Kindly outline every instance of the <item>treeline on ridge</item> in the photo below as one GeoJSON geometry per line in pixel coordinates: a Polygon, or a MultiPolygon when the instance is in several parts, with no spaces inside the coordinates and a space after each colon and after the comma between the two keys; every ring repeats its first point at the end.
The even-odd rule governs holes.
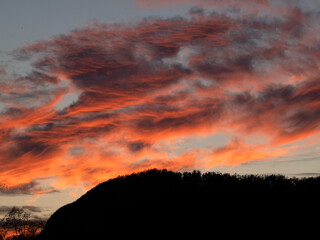
{"type": "Polygon", "coordinates": [[[230,226],[237,226],[242,224],[261,225],[262,222],[279,226],[283,222],[295,224],[296,219],[304,220],[308,217],[317,213],[320,191],[320,177],[308,178],[290,178],[280,175],[232,175],[213,172],[203,173],[196,171],[183,173],[164,170],[152,169],[146,171],[118,177],[100,184],[86,193],[76,201],[61,208],[50,217],[41,235],[45,239],[56,239],[63,236],[67,239],[94,235],[98,238],[107,232],[111,234],[124,234],[123,228],[134,236],[140,236],[147,234],[142,230],[165,233],[183,231],[178,226],[191,230],[202,230],[206,225],[208,230],[213,226],[217,229],[225,229],[226,223],[230,226]]]}

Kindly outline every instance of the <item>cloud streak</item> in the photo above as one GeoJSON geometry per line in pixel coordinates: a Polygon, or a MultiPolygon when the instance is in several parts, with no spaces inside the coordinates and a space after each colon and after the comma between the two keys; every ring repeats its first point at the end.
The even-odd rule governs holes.
{"type": "MultiPolygon", "coordinates": [[[[34,213],[38,213],[41,212],[41,208],[36,206],[22,206],[22,208],[29,211],[34,213]]],[[[12,208],[14,206],[0,206],[0,214],[5,214],[9,212],[12,208]]]]}
{"type": "MultiPolygon", "coordinates": [[[[320,111],[319,58],[319,36],[315,30],[320,16],[314,12],[285,3],[286,13],[278,16],[241,13],[217,12],[193,8],[188,16],[169,18],[148,18],[135,23],[108,24],[96,23],[46,41],[32,43],[14,52],[15,58],[20,61],[31,61],[33,70],[25,76],[9,76],[4,68],[0,76],[1,93],[0,98],[5,105],[0,114],[0,151],[0,182],[5,182],[15,193],[14,178],[24,172],[17,189],[23,189],[24,184],[33,183],[34,176],[58,176],[55,187],[61,188],[83,182],[93,184],[112,176],[152,167],[165,167],[173,170],[199,168],[205,169],[221,165],[238,165],[248,161],[265,160],[286,154],[291,149],[283,145],[319,134],[320,111]],[[204,136],[226,131],[238,139],[219,149],[202,150],[195,147],[180,154],[170,149],[170,144],[175,144],[178,138],[198,134],[204,136]],[[267,142],[263,144],[246,142],[254,134],[267,138],[267,142]],[[69,105],[63,104],[68,93],[78,97],[69,105]],[[58,104],[63,105],[63,109],[56,108],[58,104]]],[[[258,1],[255,7],[273,9],[269,1],[258,1]]],[[[250,8],[245,3],[241,8],[250,8]]],[[[32,185],[31,192],[37,192],[32,185]]]]}
{"type": "MultiPolygon", "coordinates": [[[[5,185],[1,185],[0,188],[0,196],[6,196],[23,195],[27,195],[44,194],[53,193],[59,191],[51,187],[47,187],[45,188],[40,186],[40,182],[37,180],[33,180],[32,182],[21,184],[9,187],[8,187],[5,185]]],[[[32,211],[34,211],[30,208],[29,210],[32,211]]]]}

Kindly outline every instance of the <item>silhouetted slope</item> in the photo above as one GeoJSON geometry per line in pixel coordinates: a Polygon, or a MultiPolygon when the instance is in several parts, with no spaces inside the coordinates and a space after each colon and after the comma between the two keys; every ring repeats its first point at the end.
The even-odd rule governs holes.
{"type": "Polygon", "coordinates": [[[295,224],[298,217],[306,217],[310,212],[314,213],[318,208],[320,184],[320,178],[298,179],[288,179],[280,175],[261,176],[251,175],[242,176],[216,173],[208,173],[202,174],[197,171],[190,173],[181,173],[155,169],[147,171],[113,179],[98,185],[76,201],[61,208],[50,217],[41,236],[45,239],[82,239],[87,236],[91,239],[103,239],[111,234],[116,234],[119,239],[126,234],[141,236],[145,235],[149,232],[167,234],[190,231],[204,231],[210,229],[215,231],[236,226],[257,226],[268,223],[272,226],[279,226],[284,221],[288,224],[295,224]]]}

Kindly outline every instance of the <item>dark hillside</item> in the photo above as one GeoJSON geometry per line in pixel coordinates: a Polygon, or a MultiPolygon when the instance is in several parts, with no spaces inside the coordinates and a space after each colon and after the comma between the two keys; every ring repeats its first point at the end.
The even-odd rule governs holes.
{"type": "Polygon", "coordinates": [[[130,232],[130,236],[143,236],[150,232],[165,234],[192,231],[214,231],[238,227],[258,227],[262,225],[269,227],[281,227],[285,223],[292,227],[302,220],[306,221],[310,216],[314,217],[319,208],[320,178],[298,179],[294,178],[290,179],[280,175],[268,175],[264,176],[250,175],[245,176],[224,174],[210,172],[202,174],[197,171],[190,173],[183,173],[155,169],[112,179],[97,186],[89,191],[75,202],[61,208],[50,217],[42,234],[43,239],[82,239],[86,237],[90,239],[103,239],[110,234],[116,234],[119,240],[130,232]]]}

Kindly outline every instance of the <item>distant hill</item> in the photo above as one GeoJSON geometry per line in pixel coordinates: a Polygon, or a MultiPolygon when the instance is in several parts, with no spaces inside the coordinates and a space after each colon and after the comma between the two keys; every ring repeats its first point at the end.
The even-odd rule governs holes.
{"type": "Polygon", "coordinates": [[[193,232],[212,232],[223,231],[227,234],[238,228],[246,229],[250,231],[259,228],[284,230],[288,223],[292,232],[295,226],[307,222],[319,212],[320,178],[287,178],[281,175],[233,175],[210,172],[202,174],[198,171],[181,173],[164,170],[151,169],[147,171],[119,177],[100,184],[89,191],[73,203],[64,206],[55,212],[48,221],[41,235],[43,239],[122,239],[126,236],[144,237],[148,236],[152,239],[160,234],[165,235],[193,232]],[[117,238],[109,238],[109,236],[117,236],[117,238]]]}

